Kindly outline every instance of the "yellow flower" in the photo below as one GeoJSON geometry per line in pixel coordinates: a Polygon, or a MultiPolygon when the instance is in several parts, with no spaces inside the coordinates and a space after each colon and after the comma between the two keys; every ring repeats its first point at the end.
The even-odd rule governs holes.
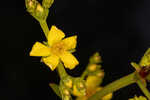
{"type": "MultiPolygon", "coordinates": [[[[81,96],[77,97],[77,99],[75,100],[88,100],[89,96],[90,97],[98,91],[99,91],[103,88],[99,86],[100,77],[91,75],[87,77],[86,82],[86,95],[85,96],[81,96]]],[[[106,95],[100,100],[110,100],[112,97],[112,93],[110,93],[106,95]]]]}
{"type": "Polygon", "coordinates": [[[30,56],[42,56],[42,61],[48,66],[49,66],[52,71],[56,68],[60,60],[64,63],[65,67],[71,69],[75,68],[75,66],[79,64],[78,60],[68,51],[75,48],[77,43],[77,38],[76,34],[75,36],[67,37],[69,38],[65,38],[64,39],[65,35],[61,30],[56,28],[56,26],[52,26],[51,30],[49,31],[48,38],[48,45],[45,45],[39,42],[37,42],[34,44],[30,53],[30,56]]]}

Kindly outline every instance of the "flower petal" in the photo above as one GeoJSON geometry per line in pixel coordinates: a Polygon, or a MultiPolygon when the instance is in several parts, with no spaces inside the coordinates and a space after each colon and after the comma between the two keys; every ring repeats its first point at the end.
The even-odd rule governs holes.
{"type": "Polygon", "coordinates": [[[51,67],[49,68],[53,71],[57,66],[59,62],[59,58],[57,56],[51,55],[51,56],[43,58],[42,59],[43,62],[49,67],[51,67]]]}
{"type": "Polygon", "coordinates": [[[61,41],[64,43],[65,47],[67,50],[76,48],[77,40],[77,36],[75,36],[77,35],[66,38],[63,40],[61,41]]]}
{"type": "Polygon", "coordinates": [[[76,67],[75,66],[79,64],[78,60],[70,53],[66,51],[64,53],[60,55],[60,57],[64,64],[66,68],[72,69],[76,67]]]}
{"type": "Polygon", "coordinates": [[[48,44],[51,46],[55,43],[61,40],[63,40],[61,39],[65,37],[65,34],[59,29],[55,26],[52,26],[52,27],[49,32],[48,37],[48,44]]]}
{"type": "Polygon", "coordinates": [[[31,52],[30,51],[30,56],[46,56],[50,55],[50,51],[48,47],[39,42],[36,42],[33,46],[31,52]]]}

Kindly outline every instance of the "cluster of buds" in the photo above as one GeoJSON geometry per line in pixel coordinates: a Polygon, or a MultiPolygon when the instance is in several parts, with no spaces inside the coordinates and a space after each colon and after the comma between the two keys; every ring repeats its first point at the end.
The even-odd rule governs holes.
{"type": "Polygon", "coordinates": [[[59,87],[59,92],[60,90],[62,100],[71,100],[72,99],[71,95],[78,96],[82,96],[86,95],[86,90],[85,81],[82,79],[78,77],[76,78],[70,76],[66,76],[66,77],[63,78],[65,79],[61,79],[59,87]]]}
{"type": "MultiPolygon", "coordinates": [[[[101,91],[103,87],[100,86],[104,77],[104,71],[100,68],[102,67],[101,65],[102,61],[101,57],[97,51],[93,56],[90,57],[88,66],[87,67],[84,73],[83,72],[83,77],[85,80],[86,91],[86,95],[84,96],[77,95],[77,99],[75,100],[88,100],[88,98],[89,98],[93,95],[98,91],[101,91]]],[[[111,93],[109,94],[108,94],[101,99],[103,100],[110,100],[112,97],[112,93],[111,93]]]]}
{"type": "Polygon", "coordinates": [[[28,12],[37,20],[39,21],[46,20],[48,16],[49,12],[49,8],[50,8],[54,1],[55,0],[44,0],[42,1],[42,5],[36,0],[25,0],[26,7],[28,12]]]}
{"type": "MultiPolygon", "coordinates": [[[[87,74],[85,75],[86,79],[82,77],[75,77],[67,76],[60,80],[60,82],[59,89],[61,94],[62,100],[72,100],[71,95],[73,95],[77,97],[81,97],[88,96],[87,86],[89,86],[88,84],[95,84],[92,86],[99,86],[101,83],[104,76],[104,72],[101,68],[101,67],[100,63],[102,62],[101,57],[99,54],[99,53],[96,52],[93,56],[90,57],[88,66],[87,66],[86,70],[87,74]],[[92,83],[91,81],[92,79],[92,83]],[[94,80],[94,83],[93,82],[94,80]]],[[[99,88],[95,87],[93,87],[97,89],[99,88]]],[[[95,89],[94,90],[95,92],[95,89]]],[[[112,94],[111,95],[112,97],[112,94]]]]}
{"type": "Polygon", "coordinates": [[[85,81],[83,79],[79,78],[74,78],[73,91],[72,92],[74,96],[85,96],[86,94],[86,88],[85,81]]]}
{"type": "Polygon", "coordinates": [[[71,99],[70,89],[67,87],[61,82],[60,81],[59,90],[60,91],[62,100],[71,100],[72,98],[71,99]]]}
{"type": "Polygon", "coordinates": [[[102,60],[100,55],[97,51],[93,56],[90,57],[89,62],[89,63],[86,70],[87,70],[87,76],[94,76],[100,79],[101,79],[100,82],[97,83],[101,83],[104,76],[104,71],[101,69],[102,65],[101,67],[102,60]]]}
{"type": "MultiPolygon", "coordinates": [[[[81,77],[74,77],[67,75],[66,76],[61,78],[59,86],[57,85],[50,85],[56,94],[61,98],[63,99],[61,100],[72,100],[72,95],[75,96],[76,96],[76,100],[86,100],[91,96],[98,91],[100,91],[103,87],[100,86],[104,77],[104,71],[100,68],[102,67],[100,63],[102,62],[99,53],[95,53],[94,55],[90,57],[88,66],[87,67],[85,70],[85,74],[82,74],[81,77]]],[[[106,95],[101,99],[104,100],[109,100],[111,99],[113,94],[111,93],[110,93],[106,95]]]]}

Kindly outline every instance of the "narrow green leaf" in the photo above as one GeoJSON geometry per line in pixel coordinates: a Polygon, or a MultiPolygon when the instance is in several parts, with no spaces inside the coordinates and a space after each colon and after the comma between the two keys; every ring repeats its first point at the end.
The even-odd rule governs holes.
{"type": "Polygon", "coordinates": [[[61,98],[61,94],[59,90],[59,86],[57,84],[51,83],[49,85],[53,90],[56,94],[58,96],[61,98]]]}

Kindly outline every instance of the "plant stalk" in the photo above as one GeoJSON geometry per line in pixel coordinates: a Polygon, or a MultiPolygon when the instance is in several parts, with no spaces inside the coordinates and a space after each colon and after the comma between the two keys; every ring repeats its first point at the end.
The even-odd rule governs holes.
{"type": "Polygon", "coordinates": [[[60,62],[57,67],[57,70],[60,77],[62,79],[65,77],[69,76],[68,75],[65,69],[64,68],[63,64],[60,62]]]}
{"type": "Polygon", "coordinates": [[[104,87],[103,89],[97,92],[92,96],[87,100],[100,100],[101,98],[109,93],[115,92],[116,91],[124,87],[134,83],[136,82],[135,73],[132,73],[128,75],[113,82],[104,87]]]}
{"type": "Polygon", "coordinates": [[[39,22],[44,33],[47,39],[48,39],[49,28],[48,27],[46,20],[41,20],[43,21],[39,21],[39,22]]]}
{"type": "Polygon", "coordinates": [[[136,84],[137,82],[137,84],[145,95],[148,99],[149,100],[150,100],[150,92],[148,90],[143,84],[141,80],[137,80],[136,84]]]}

